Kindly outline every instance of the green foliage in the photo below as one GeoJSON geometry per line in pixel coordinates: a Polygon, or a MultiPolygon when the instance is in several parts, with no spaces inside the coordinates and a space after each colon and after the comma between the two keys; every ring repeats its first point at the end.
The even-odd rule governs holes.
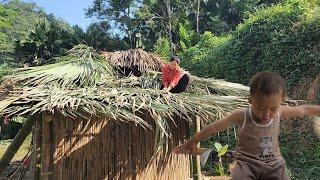
{"type": "Polygon", "coordinates": [[[134,47],[135,39],[134,35],[137,33],[141,33],[143,41],[143,46],[151,50],[159,37],[169,36],[169,20],[171,24],[173,37],[172,39],[173,43],[183,48],[186,42],[180,40],[186,37],[181,36],[181,22],[188,22],[191,31],[196,31],[197,27],[197,17],[196,15],[199,11],[199,32],[211,31],[215,34],[220,35],[235,29],[237,25],[247,18],[248,12],[252,12],[261,7],[272,6],[270,5],[283,1],[281,0],[248,0],[244,1],[240,0],[201,0],[197,1],[191,0],[170,0],[166,1],[146,0],[127,0],[123,1],[113,0],[94,0],[91,6],[85,10],[89,17],[95,17],[103,22],[106,22],[109,26],[117,28],[119,34],[125,35],[128,43],[132,47],[134,47]],[[168,17],[168,10],[166,4],[169,1],[171,17],[168,17]],[[198,12],[198,2],[200,3],[198,12]]]}
{"type": "Polygon", "coordinates": [[[287,166],[291,176],[292,180],[306,179],[311,180],[315,180],[319,179],[320,175],[320,142],[318,138],[312,132],[312,121],[309,119],[300,119],[298,120],[294,120],[293,127],[290,132],[286,133],[282,132],[280,137],[281,151],[282,154],[286,160],[287,166]]]}
{"type": "Polygon", "coordinates": [[[62,20],[57,18],[52,14],[47,14],[34,3],[27,3],[17,0],[10,0],[0,4],[0,62],[6,63],[10,66],[21,66],[26,63],[30,65],[45,63],[47,63],[50,58],[64,54],[69,49],[75,45],[80,44],[87,44],[99,50],[106,50],[110,51],[123,49],[128,47],[121,38],[111,36],[107,31],[110,26],[104,26],[106,23],[94,23],[89,26],[85,33],[80,27],[72,27],[62,20]]]}
{"type": "Polygon", "coordinates": [[[13,139],[21,128],[22,126],[22,124],[14,121],[9,121],[9,123],[3,127],[2,132],[2,133],[6,138],[7,139],[13,139]]]}
{"type": "Polygon", "coordinates": [[[85,32],[78,26],[73,26],[74,34],[77,44],[85,44],[96,49],[97,50],[104,50],[111,51],[120,50],[128,48],[123,39],[120,38],[116,36],[115,37],[108,32],[103,23],[91,23],[87,28],[85,32]]]}
{"type": "MultiPolygon", "coordinates": [[[[25,156],[28,152],[29,152],[32,139],[32,134],[29,134],[28,136],[21,146],[18,151],[15,155],[12,160],[12,162],[17,161],[21,161],[25,156]]],[[[0,156],[2,157],[5,151],[8,147],[11,144],[12,140],[1,140],[0,143],[0,156]]]]}
{"type": "Polygon", "coordinates": [[[155,52],[161,56],[163,58],[167,60],[170,58],[171,53],[170,46],[170,42],[168,38],[164,37],[160,37],[155,44],[154,48],[154,52],[155,52]]]}
{"type": "Polygon", "coordinates": [[[0,33],[0,43],[1,41],[0,46],[0,50],[2,51],[6,51],[4,50],[10,49],[12,48],[11,44],[9,40],[9,38],[5,33],[1,32],[0,33]]]}
{"type": "MultiPolygon", "coordinates": [[[[235,128],[231,128],[219,133],[215,136],[212,136],[206,140],[201,142],[201,147],[209,148],[216,147],[216,142],[220,142],[220,144],[227,144],[224,146],[224,150],[219,152],[223,152],[226,153],[224,151],[229,149],[234,150],[235,150],[236,146],[236,130],[235,128]]],[[[219,163],[218,164],[214,163],[216,162],[208,161],[203,169],[205,171],[212,173],[212,175],[221,175],[222,171],[222,169],[224,174],[229,174],[230,172],[225,170],[228,170],[228,163],[232,163],[230,162],[220,161],[221,160],[218,156],[217,160],[219,160],[219,163]]],[[[222,146],[217,145],[220,150],[222,146]]]]}
{"type": "Polygon", "coordinates": [[[204,34],[200,36],[200,38],[198,42],[195,46],[191,47],[180,53],[178,54],[180,55],[182,59],[181,64],[183,67],[187,69],[191,72],[200,76],[209,76],[208,71],[212,68],[207,65],[210,62],[205,62],[206,58],[209,56],[207,52],[218,50],[224,43],[230,39],[230,36],[220,37],[215,36],[210,32],[205,32],[204,34]]]}
{"type": "Polygon", "coordinates": [[[195,40],[195,32],[191,30],[190,29],[188,22],[184,23],[186,24],[179,23],[179,36],[180,40],[179,43],[181,51],[183,51],[189,48],[193,45],[193,41],[195,40]]]}
{"type": "Polygon", "coordinates": [[[135,41],[135,35],[134,31],[136,30],[137,25],[137,21],[135,18],[135,13],[137,10],[140,3],[139,1],[135,0],[124,0],[120,1],[116,0],[94,0],[91,6],[86,9],[86,15],[90,17],[95,17],[104,21],[101,21],[107,24],[107,26],[105,26],[105,31],[110,30],[107,28],[112,27],[117,28],[121,30],[122,30],[122,34],[125,34],[128,42],[134,47],[135,41]]]}
{"type": "Polygon", "coordinates": [[[226,145],[222,146],[220,143],[216,142],[214,145],[218,153],[219,161],[220,162],[216,165],[215,169],[217,173],[221,176],[224,176],[225,174],[224,168],[223,166],[221,157],[226,153],[228,149],[228,145],[226,145]]]}
{"type": "MultiPolygon", "coordinates": [[[[196,68],[205,67],[207,68],[198,75],[207,76],[213,76],[219,78],[224,78],[230,81],[247,84],[254,73],[264,70],[269,70],[277,72],[287,79],[287,84],[289,89],[303,77],[314,77],[320,70],[319,41],[320,43],[320,16],[319,5],[305,1],[292,1],[282,4],[275,5],[271,7],[261,9],[255,13],[250,15],[248,19],[243,23],[239,25],[233,35],[212,49],[207,51],[202,57],[202,61],[196,68]]],[[[188,57],[196,62],[199,56],[196,52],[196,55],[188,54],[188,57]]],[[[192,64],[186,64],[186,68],[195,68],[192,64]]],[[[196,45],[195,47],[202,48],[206,48],[196,45]]],[[[193,46],[188,52],[192,52],[193,46]]]]}
{"type": "Polygon", "coordinates": [[[226,145],[222,146],[220,143],[216,142],[215,145],[216,151],[217,149],[218,155],[219,157],[223,156],[227,151],[228,149],[228,145],[226,145]]]}
{"type": "Polygon", "coordinates": [[[0,66],[0,79],[4,76],[10,73],[12,70],[8,65],[7,63],[1,63],[0,66]]]}
{"type": "Polygon", "coordinates": [[[5,28],[8,28],[13,26],[13,19],[10,17],[14,17],[17,13],[14,11],[10,9],[5,8],[3,5],[0,5],[0,30],[3,31],[4,31],[5,28]]]}
{"type": "Polygon", "coordinates": [[[25,40],[20,40],[16,41],[15,46],[15,51],[18,61],[19,62],[32,64],[35,60],[38,64],[46,62],[49,59],[57,55],[61,55],[68,49],[72,47],[72,41],[73,33],[71,29],[65,29],[60,25],[58,21],[53,20],[49,22],[46,18],[41,18],[37,20],[37,21],[35,26],[29,32],[25,40]]]}
{"type": "Polygon", "coordinates": [[[9,0],[0,4],[0,57],[2,62],[6,63],[10,66],[20,66],[27,61],[32,61],[35,56],[41,59],[43,55],[50,56],[47,52],[51,52],[53,47],[61,46],[63,48],[56,49],[53,51],[60,51],[67,47],[71,47],[74,41],[68,37],[72,32],[72,28],[61,20],[57,19],[51,14],[49,15],[45,14],[43,10],[33,3],[28,3],[17,0],[9,0]],[[40,31],[41,28],[46,28],[47,26],[38,27],[37,21],[39,17],[47,19],[50,23],[55,25],[50,27],[50,31],[61,32],[58,38],[65,39],[61,44],[59,41],[52,41],[56,38],[57,34],[53,33],[50,35],[45,31],[40,31]],[[39,45],[42,37],[43,42],[46,41],[48,46],[39,45]],[[31,36],[30,32],[32,30],[38,29],[31,36]],[[41,52],[43,53],[30,53],[35,51],[41,52]],[[15,50],[19,52],[15,56],[15,50]],[[47,43],[54,42],[49,46],[47,43]],[[27,47],[24,49],[21,47],[27,47]],[[30,40],[33,39],[33,42],[30,40]]]}
{"type": "Polygon", "coordinates": [[[27,3],[17,0],[11,0],[5,3],[1,4],[0,5],[0,17],[4,19],[8,22],[10,22],[11,26],[7,26],[3,28],[3,32],[9,37],[9,42],[13,43],[14,40],[26,36],[27,33],[29,29],[30,29],[34,26],[36,21],[39,16],[44,16],[45,14],[43,12],[36,4],[32,3],[27,3]]]}

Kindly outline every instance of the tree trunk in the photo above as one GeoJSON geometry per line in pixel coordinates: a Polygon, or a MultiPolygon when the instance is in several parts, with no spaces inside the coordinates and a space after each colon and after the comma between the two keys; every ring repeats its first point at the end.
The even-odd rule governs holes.
{"type": "Polygon", "coordinates": [[[198,0],[197,6],[196,21],[196,29],[198,37],[200,33],[199,30],[199,21],[200,7],[200,1],[202,0],[198,0]]]}
{"type": "Polygon", "coordinates": [[[0,174],[2,174],[3,170],[7,167],[14,156],[20,147],[23,143],[26,138],[30,133],[32,130],[33,125],[35,121],[35,117],[30,115],[24,123],[23,126],[19,131],[15,137],[12,142],[6,150],[0,160],[0,174]]]}
{"type": "Polygon", "coordinates": [[[170,0],[166,0],[166,5],[168,17],[168,30],[170,45],[171,51],[171,55],[173,55],[174,51],[172,36],[172,32],[171,17],[171,13],[170,0]]]}

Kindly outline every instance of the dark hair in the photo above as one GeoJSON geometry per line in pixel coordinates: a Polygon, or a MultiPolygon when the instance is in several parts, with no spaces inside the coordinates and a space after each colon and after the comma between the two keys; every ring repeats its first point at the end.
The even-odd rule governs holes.
{"type": "Polygon", "coordinates": [[[170,62],[173,61],[177,61],[177,63],[180,63],[180,58],[177,56],[171,56],[170,61],[170,62]]]}
{"type": "Polygon", "coordinates": [[[281,93],[284,98],[286,95],[285,82],[281,76],[279,74],[271,72],[263,71],[264,72],[259,72],[255,74],[252,78],[250,82],[250,95],[252,95],[258,92],[262,93],[264,95],[272,95],[277,93],[281,93]]]}

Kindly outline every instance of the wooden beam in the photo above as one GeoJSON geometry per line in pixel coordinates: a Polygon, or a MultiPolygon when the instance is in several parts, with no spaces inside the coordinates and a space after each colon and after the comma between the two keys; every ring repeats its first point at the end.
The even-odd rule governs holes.
{"type": "Polygon", "coordinates": [[[52,145],[53,139],[52,141],[53,133],[52,122],[52,118],[48,113],[44,112],[42,114],[42,138],[41,157],[41,180],[53,180],[53,156],[52,145]]]}
{"type": "MultiPolygon", "coordinates": [[[[194,173],[193,179],[196,180],[201,180],[201,172],[200,159],[200,155],[196,155],[198,156],[193,156],[193,175],[194,173]]],[[[193,128],[194,130],[194,134],[197,134],[195,133],[200,132],[200,118],[201,117],[197,116],[196,117],[193,128]]],[[[197,146],[197,148],[200,148],[200,143],[198,143],[197,146]]]]}
{"type": "Polygon", "coordinates": [[[41,170],[40,168],[41,164],[41,149],[42,137],[41,132],[42,125],[41,127],[42,122],[39,120],[37,121],[36,122],[34,128],[34,137],[33,141],[34,155],[34,168],[33,166],[34,173],[33,171],[34,180],[40,180],[40,176],[41,170]]]}
{"type": "Polygon", "coordinates": [[[27,136],[31,133],[35,120],[35,116],[29,116],[23,124],[22,128],[19,131],[15,137],[12,142],[6,150],[0,160],[0,174],[2,174],[3,170],[7,167],[14,156],[18,150],[25,140],[27,136]]]}

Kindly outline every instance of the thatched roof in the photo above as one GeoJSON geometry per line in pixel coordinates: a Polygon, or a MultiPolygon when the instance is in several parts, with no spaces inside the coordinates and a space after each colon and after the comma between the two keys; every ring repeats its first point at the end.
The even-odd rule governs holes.
{"type": "Polygon", "coordinates": [[[117,67],[128,68],[133,70],[133,69],[137,68],[137,70],[143,73],[150,71],[160,71],[163,65],[164,61],[156,55],[155,54],[146,52],[141,49],[129,49],[129,50],[110,52],[101,52],[101,56],[102,56],[110,62],[112,66],[117,67]]]}
{"type": "Polygon", "coordinates": [[[115,73],[112,67],[92,48],[84,45],[78,45],[69,51],[69,53],[65,56],[60,57],[56,59],[56,63],[42,66],[27,68],[18,69],[13,75],[9,75],[4,77],[4,79],[11,79],[11,81],[17,82],[24,86],[36,86],[48,84],[52,84],[64,87],[92,86],[94,86],[101,82],[106,78],[113,77],[115,73]]]}
{"type": "Polygon", "coordinates": [[[15,72],[15,75],[5,77],[16,83],[0,103],[0,114],[9,116],[28,115],[48,111],[52,113],[58,112],[70,117],[75,118],[79,116],[86,118],[94,116],[121,122],[133,122],[144,127],[149,127],[148,123],[140,117],[141,113],[149,113],[153,119],[159,132],[164,135],[170,136],[170,129],[167,122],[175,119],[173,118],[179,116],[187,121],[191,122],[195,116],[199,116],[203,122],[209,122],[220,118],[226,113],[238,107],[247,106],[246,96],[248,93],[248,88],[244,86],[232,83],[228,83],[222,80],[208,79],[203,79],[195,77],[191,78],[190,88],[187,93],[173,94],[160,90],[160,76],[159,72],[149,72],[140,77],[131,76],[120,78],[114,75],[112,68],[106,61],[102,61],[100,56],[91,48],[82,45],[76,47],[70,51],[68,55],[57,58],[58,63],[15,72]]]}
{"type": "Polygon", "coordinates": [[[189,118],[189,113],[203,117],[203,120],[208,120],[223,112],[229,111],[231,107],[244,105],[247,102],[242,100],[248,93],[248,87],[237,84],[226,82],[222,80],[197,78],[198,77],[192,76],[190,87],[187,93],[177,94],[173,94],[158,90],[161,84],[160,77],[160,73],[151,71],[140,77],[133,76],[121,78],[115,76],[110,65],[101,59],[95,50],[84,45],[80,45],[70,50],[69,54],[57,59],[58,63],[18,71],[13,75],[5,77],[17,84],[5,100],[0,102],[0,112],[14,115],[30,113],[34,113],[42,111],[59,111],[64,114],[75,117],[78,110],[86,115],[106,116],[110,116],[114,119],[129,120],[140,118],[133,113],[138,109],[143,109],[153,114],[154,119],[159,115],[166,118],[170,117],[175,113],[189,118]],[[115,112],[125,111],[120,113],[106,113],[108,108],[114,109],[113,105],[119,108],[115,112]],[[129,112],[130,116],[123,116],[129,112]],[[83,109],[82,106],[89,106],[83,109]],[[161,111],[165,108],[165,112],[161,111]],[[100,104],[96,106],[93,104],[100,104]]]}

